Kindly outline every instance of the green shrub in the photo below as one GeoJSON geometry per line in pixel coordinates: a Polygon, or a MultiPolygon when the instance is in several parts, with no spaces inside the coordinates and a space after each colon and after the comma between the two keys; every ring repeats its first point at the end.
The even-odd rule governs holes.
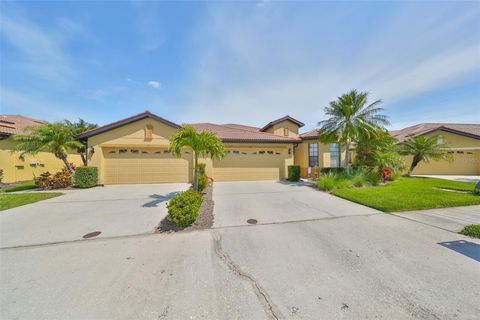
{"type": "Polygon", "coordinates": [[[324,167],[320,169],[320,172],[323,174],[328,174],[332,173],[335,174],[342,173],[346,170],[345,169],[344,167],[324,167]]]}
{"type": "Polygon", "coordinates": [[[335,184],[335,189],[342,189],[351,188],[353,187],[353,183],[351,179],[341,178],[340,179],[336,179],[335,184]]]}
{"type": "Polygon", "coordinates": [[[75,172],[74,177],[74,185],[81,188],[87,188],[96,186],[98,182],[98,168],[96,167],[78,167],[75,172]]]}
{"type": "Polygon", "coordinates": [[[208,183],[208,179],[206,175],[205,169],[206,165],[203,163],[201,163],[199,164],[198,165],[199,172],[198,177],[198,191],[200,192],[204,190],[208,183]]]}
{"type": "Polygon", "coordinates": [[[366,178],[368,182],[369,183],[374,186],[378,185],[381,179],[381,177],[380,173],[374,170],[366,173],[366,178]]]}
{"type": "Polygon", "coordinates": [[[480,224],[472,224],[474,225],[469,225],[465,227],[464,228],[460,233],[465,235],[473,237],[480,238],[480,224]]]}
{"type": "Polygon", "coordinates": [[[473,194],[480,196],[480,182],[478,182],[474,188],[473,190],[473,194]]]}
{"type": "Polygon", "coordinates": [[[336,178],[334,174],[324,174],[319,177],[316,183],[318,188],[321,190],[328,191],[332,190],[335,188],[336,184],[336,178]]]}
{"type": "Polygon", "coordinates": [[[175,197],[170,200],[167,206],[169,213],[167,217],[167,220],[181,227],[185,227],[193,223],[196,219],[198,217],[200,206],[202,202],[202,198],[200,194],[196,192],[191,188],[175,197]]]}
{"type": "Polygon", "coordinates": [[[363,172],[360,172],[358,173],[352,177],[351,181],[352,181],[353,186],[358,187],[362,187],[367,185],[368,183],[368,182],[367,178],[363,172]]]}
{"type": "Polygon", "coordinates": [[[299,181],[300,179],[300,166],[298,165],[292,165],[288,166],[288,180],[291,181],[299,181]]]}

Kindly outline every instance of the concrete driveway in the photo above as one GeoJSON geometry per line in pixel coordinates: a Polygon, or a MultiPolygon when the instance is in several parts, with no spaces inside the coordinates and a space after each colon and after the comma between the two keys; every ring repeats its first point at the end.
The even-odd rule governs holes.
{"type": "Polygon", "coordinates": [[[382,212],[318,191],[305,184],[293,183],[282,181],[250,181],[248,182],[218,182],[214,184],[213,194],[215,205],[214,212],[215,216],[214,227],[221,227],[247,225],[247,219],[255,219],[260,224],[267,224],[294,221],[300,221],[320,219],[337,218],[347,216],[378,214],[382,212]]]}
{"type": "Polygon", "coordinates": [[[32,245],[77,240],[82,239],[83,235],[96,231],[102,232],[98,237],[111,237],[149,233],[153,232],[158,223],[166,216],[167,212],[165,201],[181,191],[185,190],[190,186],[187,184],[153,184],[149,185],[114,185],[82,190],[67,190],[66,195],[0,212],[0,247],[7,247],[32,245]]]}
{"type": "Polygon", "coordinates": [[[321,319],[480,319],[480,241],[451,232],[389,214],[380,214],[356,205],[342,203],[337,210],[326,202],[335,200],[318,191],[283,184],[259,182],[255,183],[215,184],[215,203],[218,220],[227,226],[208,230],[171,234],[151,234],[7,249],[0,249],[0,318],[13,319],[321,319]],[[228,207],[224,198],[232,191],[242,193],[247,205],[240,202],[228,207]],[[243,210],[254,213],[263,224],[245,226],[243,210]],[[262,216],[255,206],[263,200],[262,210],[268,201],[278,209],[262,216]],[[281,208],[275,203],[285,198],[284,205],[297,198],[299,210],[281,208]],[[218,211],[221,205],[226,211],[235,208],[242,217],[237,220],[232,212],[218,211]],[[314,200],[318,195],[326,211],[314,200]],[[307,195],[299,194],[304,189],[307,195]],[[309,209],[306,203],[313,203],[309,209]]]}

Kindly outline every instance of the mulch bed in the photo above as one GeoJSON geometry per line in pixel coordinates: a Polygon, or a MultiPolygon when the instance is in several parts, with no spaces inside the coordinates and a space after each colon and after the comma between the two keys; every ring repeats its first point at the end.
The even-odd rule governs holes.
{"type": "Polygon", "coordinates": [[[165,217],[156,228],[156,233],[166,233],[197,230],[208,229],[213,226],[214,218],[213,214],[214,202],[212,197],[213,187],[213,183],[209,181],[209,183],[202,192],[203,200],[199,210],[199,215],[195,222],[191,225],[187,227],[180,227],[169,221],[165,217]]]}

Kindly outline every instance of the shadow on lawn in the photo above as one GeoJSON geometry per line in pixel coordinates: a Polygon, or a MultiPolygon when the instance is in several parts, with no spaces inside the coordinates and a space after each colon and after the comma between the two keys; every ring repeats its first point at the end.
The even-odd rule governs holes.
{"type": "Polygon", "coordinates": [[[161,203],[171,199],[181,193],[178,191],[174,192],[171,192],[165,195],[161,195],[155,194],[148,196],[151,198],[156,199],[142,205],[142,207],[157,207],[159,203],[161,203]]]}
{"type": "Polygon", "coordinates": [[[438,243],[439,245],[457,252],[470,258],[480,262],[480,246],[479,244],[463,240],[457,240],[455,241],[450,241],[442,242],[438,243]]]}

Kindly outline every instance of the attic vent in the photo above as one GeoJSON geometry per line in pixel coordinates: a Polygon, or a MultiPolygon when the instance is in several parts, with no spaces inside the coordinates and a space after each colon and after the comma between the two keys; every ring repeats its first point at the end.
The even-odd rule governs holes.
{"type": "Polygon", "coordinates": [[[152,139],[153,131],[153,126],[151,124],[147,124],[144,130],[144,136],[146,140],[151,139],[152,139]]]}

